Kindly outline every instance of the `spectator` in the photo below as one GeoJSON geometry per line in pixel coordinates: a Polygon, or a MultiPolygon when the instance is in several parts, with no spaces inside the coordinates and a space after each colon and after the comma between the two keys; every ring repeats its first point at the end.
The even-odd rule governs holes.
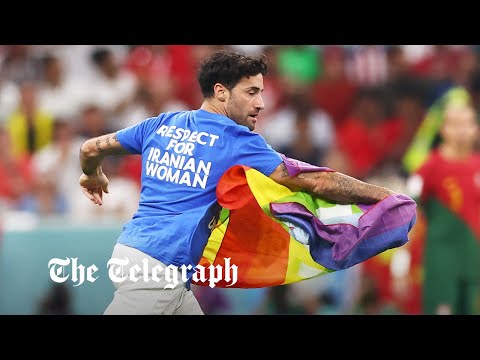
{"type": "Polygon", "coordinates": [[[20,87],[20,94],[21,96],[19,105],[17,109],[7,117],[6,127],[11,137],[13,154],[16,156],[32,155],[37,151],[47,145],[52,141],[53,131],[53,117],[48,113],[39,107],[37,100],[37,84],[33,82],[23,82],[20,87]]]}

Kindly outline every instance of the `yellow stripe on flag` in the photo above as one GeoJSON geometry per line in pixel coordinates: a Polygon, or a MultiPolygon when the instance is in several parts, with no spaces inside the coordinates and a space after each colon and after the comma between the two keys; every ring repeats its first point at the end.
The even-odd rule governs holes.
{"type": "MultiPolygon", "coordinates": [[[[212,232],[210,236],[206,246],[204,250],[203,255],[211,264],[213,264],[221,245],[228,227],[229,217],[227,217],[224,221],[216,226],[212,232]]],[[[221,210],[225,212],[225,209],[221,210]]]]}
{"type": "Polygon", "coordinates": [[[296,194],[286,187],[277,183],[272,179],[253,169],[246,170],[246,176],[249,186],[259,205],[263,208],[269,205],[273,201],[277,200],[284,197],[296,194]]]}
{"type": "Polygon", "coordinates": [[[288,266],[284,284],[294,283],[302,280],[317,276],[323,273],[329,273],[330,271],[323,266],[314,261],[310,254],[308,245],[305,245],[297,241],[291,237],[290,240],[288,266]]]}

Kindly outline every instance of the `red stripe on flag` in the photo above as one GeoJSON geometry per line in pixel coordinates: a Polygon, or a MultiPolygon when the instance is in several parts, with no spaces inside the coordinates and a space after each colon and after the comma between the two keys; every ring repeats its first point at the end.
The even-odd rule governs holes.
{"type": "MultiPolygon", "coordinates": [[[[257,202],[248,185],[245,174],[249,167],[239,167],[232,171],[227,172],[228,178],[222,179],[217,189],[217,195],[220,205],[230,210],[230,217],[228,227],[213,265],[224,265],[225,258],[231,258],[230,263],[238,266],[238,276],[237,283],[232,287],[247,288],[270,286],[284,284],[288,263],[290,235],[284,228],[265,213],[257,202]]],[[[216,284],[217,287],[227,287],[228,283],[223,280],[216,284]]],[[[205,267],[206,263],[202,258],[201,264],[205,267]]]]}

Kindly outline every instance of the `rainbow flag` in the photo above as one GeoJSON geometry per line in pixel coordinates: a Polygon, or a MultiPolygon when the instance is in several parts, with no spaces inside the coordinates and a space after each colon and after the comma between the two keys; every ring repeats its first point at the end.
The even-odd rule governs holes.
{"type": "MultiPolygon", "coordinates": [[[[257,288],[287,284],[348,268],[391,248],[399,247],[408,241],[408,234],[416,219],[416,203],[408,196],[401,194],[392,195],[374,205],[353,204],[341,205],[315,197],[301,191],[294,192],[270,179],[254,169],[246,166],[235,165],[222,176],[217,188],[217,197],[222,208],[219,221],[210,236],[199,264],[205,267],[220,265],[224,267],[226,259],[238,268],[238,278],[235,285],[221,279],[215,287],[257,288]]],[[[318,167],[292,159],[283,158],[290,175],[312,171],[332,171],[331,169],[318,167]]],[[[202,282],[198,280],[193,284],[208,285],[208,281],[202,282]]]]}

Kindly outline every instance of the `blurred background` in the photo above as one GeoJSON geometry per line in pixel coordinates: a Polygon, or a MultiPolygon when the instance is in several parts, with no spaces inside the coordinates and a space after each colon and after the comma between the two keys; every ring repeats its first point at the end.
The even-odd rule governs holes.
{"type": "MultiPolygon", "coordinates": [[[[267,54],[270,72],[264,79],[265,110],[261,113],[256,131],[263,135],[273,148],[291,157],[346,173],[357,178],[409,194],[407,184],[413,170],[404,164],[405,157],[429,111],[450,89],[460,87],[467,92],[476,111],[480,110],[480,47],[475,45],[5,45],[0,45],[0,314],[101,314],[112,298],[114,290],[106,271],[106,264],[123,225],[136,211],[139,196],[141,165],[139,157],[107,158],[103,168],[110,180],[109,192],[102,207],[92,206],[77,184],[81,172],[77,155],[84,139],[115,131],[166,111],[200,108],[202,97],[196,81],[196,70],[200,60],[219,48],[229,48],[251,54],[267,54]],[[97,281],[74,286],[71,281],[56,285],[50,278],[47,263],[53,258],[78,258],[78,263],[87,267],[94,264],[99,268],[97,281]]],[[[401,250],[390,250],[352,268],[294,284],[262,289],[229,289],[193,287],[205,314],[398,314],[413,315],[429,313],[423,305],[424,243],[428,221],[420,214],[409,241],[401,250]]],[[[458,284],[459,313],[480,314],[480,305],[467,307],[464,303],[466,287],[476,288],[478,282],[474,276],[458,284]]]]}

